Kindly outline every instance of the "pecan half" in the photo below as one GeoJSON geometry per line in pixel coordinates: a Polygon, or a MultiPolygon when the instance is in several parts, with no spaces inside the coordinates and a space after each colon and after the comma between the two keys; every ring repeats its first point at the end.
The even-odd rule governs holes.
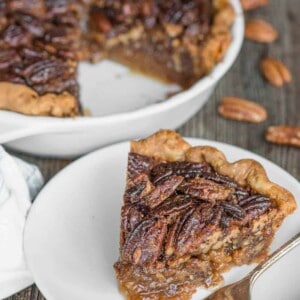
{"type": "Polygon", "coordinates": [[[22,26],[24,28],[29,32],[34,35],[39,37],[43,35],[44,33],[43,23],[37,18],[31,15],[22,13],[20,13],[17,15],[17,19],[18,21],[22,26]]]}
{"type": "Polygon", "coordinates": [[[168,218],[166,219],[171,219],[186,210],[195,207],[194,199],[193,198],[182,195],[178,195],[167,200],[157,207],[152,211],[153,214],[159,216],[164,216],[168,218]]]}
{"type": "Polygon", "coordinates": [[[232,188],[238,188],[238,186],[236,182],[235,182],[227,176],[219,175],[221,174],[214,172],[210,172],[212,173],[205,173],[204,176],[206,179],[211,180],[215,182],[220,184],[224,184],[232,188]]]}
{"type": "Polygon", "coordinates": [[[202,202],[196,209],[187,219],[182,227],[180,232],[178,235],[176,243],[176,250],[179,255],[183,255],[189,253],[191,253],[197,249],[199,245],[199,239],[201,239],[201,233],[207,224],[213,219],[215,211],[214,211],[213,207],[210,203],[206,203],[202,202]]]}
{"type": "Polygon", "coordinates": [[[269,198],[259,195],[254,195],[254,196],[247,198],[249,199],[244,199],[241,201],[239,203],[246,214],[252,216],[250,217],[255,217],[264,213],[272,206],[271,202],[269,198]]]}
{"type": "Polygon", "coordinates": [[[137,225],[142,219],[144,215],[142,211],[141,210],[140,211],[138,206],[129,204],[122,207],[121,218],[121,230],[120,243],[122,247],[127,238],[130,233],[134,230],[137,225]]]}
{"type": "Polygon", "coordinates": [[[167,235],[165,246],[165,252],[166,256],[169,256],[173,254],[175,250],[178,236],[181,231],[182,228],[188,218],[194,213],[195,209],[196,208],[192,207],[186,210],[185,210],[183,214],[177,218],[173,224],[171,225],[167,235]]]}
{"type": "Polygon", "coordinates": [[[259,19],[254,19],[246,22],[245,35],[246,38],[257,42],[266,43],[270,43],[274,42],[277,38],[278,37],[278,33],[276,29],[269,23],[263,20],[259,19]]]}
{"type": "Polygon", "coordinates": [[[267,141],[278,144],[281,144],[293,146],[300,147],[300,126],[290,126],[283,125],[279,126],[272,126],[267,129],[266,134],[265,136],[267,141]]]}
{"type": "Polygon", "coordinates": [[[47,58],[47,54],[41,51],[39,51],[35,49],[31,48],[27,48],[23,47],[19,52],[23,60],[27,63],[33,62],[47,58]]]}
{"type": "Polygon", "coordinates": [[[218,108],[218,111],[220,115],[226,118],[235,120],[240,121],[244,121],[256,123],[262,122],[266,120],[267,116],[267,111],[260,105],[251,101],[235,97],[224,97],[221,102],[218,108]]]}
{"type": "Polygon", "coordinates": [[[128,178],[132,178],[142,173],[148,174],[149,170],[153,167],[154,161],[149,157],[133,153],[130,153],[128,157],[128,169],[127,174],[128,178]]]}
{"type": "Polygon", "coordinates": [[[30,34],[22,27],[18,25],[14,24],[10,24],[4,31],[2,34],[2,37],[4,41],[5,42],[9,45],[13,47],[17,47],[23,45],[30,44],[31,38],[30,34]]]}
{"type": "Polygon", "coordinates": [[[129,202],[132,203],[140,202],[143,197],[144,197],[154,189],[154,187],[150,181],[148,176],[146,174],[142,173],[131,179],[128,179],[127,183],[127,187],[124,196],[124,202],[127,203],[129,202]]]}
{"type": "Polygon", "coordinates": [[[174,253],[175,249],[175,245],[180,225],[182,226],[182,223],[180,218],[177,218],[174,223],[170,226],[165,244],[165,255],[168,257],[172,255],[174,253]]]}
{"type": "Polygon", "coordinates": [[[168,179],[157,185],[153,191],[152,191],[143,199],[147,206],[151,208],[153,208],[159,205],[174,193],[177,187],[182,183],[183,179],[183,177],[179,176],[173,176],[168,179]]]}
{"type": "Polygon", "coordinates": [[[137,264],[143,265],[148,263],[153,264],[158,258],[161,252],[162,248],[163,241],[167,231],[167,224],[165,218],[160,218],[158,219],[154,218],[152,219],[147,219],[141,222],[129,236],[126,241],[122,249],[121,254],[123,260],[137,264]]]}
{"type": "Polygon", "coordinates": [[[256,8],[268,5],[269,1],[270,0],[241,0],[241,3],[244,10],[249,10],[256,9],[256,8]]]}
{"type": "Polygon", "coordinates": [[[286,83],[290,82],[292,78],[291,74],[287,67],[280,61],[279,60],[268,57],[262,60],[260,64],[260,68],[263,75],[271,84],[277,87],[280,87],[286,83]]]}
{"type": "Polygon", "coordinates": [[[254,196],[249,196],[242,199],[238,202],[239,206],[243,207],[249,204],[249,203],[256,202],[269,201],[269,198],[266,197],[261,195],[252,195],[254,196]]]}
{"type": "Polygon", "coordinates": [[[171,163],[162,163],[154,167],[151,171],[151,178],[154,184],[158,184],[161,181],[167,180],[170,176],[175,175],[182,176],[185,178],[192,178],[194,177],[203,175],[204,173],[211,172],[211,168],[209,165],[200,163],[180,162],[175,162],[171,163]]]}
{"type": "Polygon", "coordinates": [[[66,66],[65,66],[64,62],[56,60],[49,59],[45,59],[45,60],[38,61],[30,65],[25,69],[23,73],[26,78],[27,81],[31,84],[36,84],[49,82],[51,79],[60,77],[65,71],[66,66]]]}
{"type": "Polygon", "coordinates": [[[224,201],[219,204],[224,208],[225,212],[229,214],[232,218],[239,220],[243,220],[245,217],[245,212],[243,208],[242,208],[238,205],[232,204],[228,202],[224,201]]]}
{"type": "Polygon", "coordinates": [[[218,201],[226,200],[233,191],[234,190],[227,186],[219,184],[213,181],[202,178],[193,178],[195,179],[190,179],[184,182],[179,186],[178,190],[182,192],[187,195],[203,200],[214,203],[218,201]]]}

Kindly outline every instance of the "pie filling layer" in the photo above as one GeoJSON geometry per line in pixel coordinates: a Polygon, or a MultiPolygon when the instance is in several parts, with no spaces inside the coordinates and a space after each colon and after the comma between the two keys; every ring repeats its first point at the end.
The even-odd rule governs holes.
{"type": "Polygon", "coordinates": [[[80,60],[96,61],[106,57],[122,63],[133,69],[166,81],[176,83],[184,87],[188,87],[211,70],[216,63],[222,58],[231,40],[230,27],[234,17],[234,12],[228,0],[181,0],[161,1],[155,0],[121,1],[99,0],[79,1],[63,0],[0,0],[0,82],[15,84],[16,89],[23,85],[29,88],[31,94],[36,93],[36,100],[44,103],[46,94],[57,95],[58,99],[53,99],[53,106],[60,106],[59,94],[69,95],[69,107],[63,103],[59,109],[50,108],[49,103],[36,105],[35,109],[31,108],[34,102],[22,94],[22,101],[11,98],[0,99],[0,109],[6,109],[34,115],[74,116],[80,114],[79,95],[79,88],[77,80],[77,65],[80,60]]]}
{"type": "Polygon", "coordinates": [[[261,261],[267,256],[268,248],[273,238],[275,232],[282,222],[284,215],[277,203],[269,197],[257,192],[250,185],[240,185],[228,176],[219,174],[208,162],[193,162],[185,160],[175,161],[168,161],[156,159],[159,152],[154,152],[153,157],[131,152],[128,159],[127,183],[121,215],[120,256],[118,262],[114,265],[121,290],[128,299],[189,299],[198,286],[208,287],[220,284],[223,279],[221,274],[235,265],[248,264],[261,261]]]}

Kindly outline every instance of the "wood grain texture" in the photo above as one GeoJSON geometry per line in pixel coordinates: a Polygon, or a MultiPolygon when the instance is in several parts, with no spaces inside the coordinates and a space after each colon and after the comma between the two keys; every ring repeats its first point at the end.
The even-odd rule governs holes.
{"type": "MultiPolygon", "coordinates": [[[[279,38],[275,43],[266,45],[245,41],[241,54],[231,70],[222,80],[210,100],[200,112],[181,128],[178,131],[185,136],[198,137],[229,143],[252,151],[269,159],[285,169],[300,181],[300,149],[270,144],[264,141],[264,132],[269,125],[287,124],[292,125],[300,125],[300,29],[300,19],[298,15],[300,8],[300,0],[271,0],[269,6],[247,13],[247,18],[261,17],[273,24],[279,33],[279,38]],[[224,119],[217,114],[217,102],[224,96],[236,96],[256,101],[266,107],[269,114],[268,120],[261,124],[255,124],[241,123],[224,119]],[[280,59],[288,66],[292,73],[293,79],[291,83],[279,89],[271,86],[263,79],[259,71],[259,62],[262,57],[267,55],[280,59]]],[[[47,180],[70,162],[67,161],[34,158],[26,155],[17,155],[20,157],[38,165],[47,180]]],[[[35,285],[5,300],[45,300],[35,285]]]]}

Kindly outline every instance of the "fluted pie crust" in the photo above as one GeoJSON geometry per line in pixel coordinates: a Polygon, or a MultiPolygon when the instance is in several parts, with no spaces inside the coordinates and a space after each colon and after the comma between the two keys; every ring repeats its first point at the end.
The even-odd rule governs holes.
{"type": "Polygon", "coordinates": [[[199,146],[193,147],[174,131],[162,130],[143,140],[131,142],[127,178],[127,183],[122,210],[121,220],[120,257],[114,266],[121,290],[129,300],[144,299],[190,299],[198,286],[209,287],[222,283],[222,273],[233,266],[258,262],[265,258],[275,233],[285,217],[296,209],[296,203],[292,194],[269,180],[263,167],[257,162],[251,159],[245,159],[229,164],[221,150],[208,146],[199,146]]]}
{"type": "Polygon", "coordinates": [[[174,161],[205,162],[211,165],[218,173],[229,177],[242,186],[247,185],[259,193],[267,196],[276,202],[281,213],[284,217],[292,213],[296,208],[296,203],[292,194],[282,187],[274,183],[269,180],[262,165],[253,159],[244,159],[230,164],[226,159],[225,155],[219,150],[213,147],[207,146],[200,146],[192,147],[176,133],[170,130],[162,130],[144,140],[136,141],[131,141],[131,152],[152,157],[160,161],[174,161]]]}
{"type": "Polygon", "coordinates": [[[108,58],[126,65],[132,69],[168,82],[176,83],[187,89],[202,77],[210,72],[217,63],[222,60],[232,40],[230,29],[235,16],[234,10],[229,1],[224,0],[170,1],[169,9],[173,13],[165,12],[161,13],[163,2],[154,0],[148,1],[105,1],[94,0],[84,1],[34,0],[18,1],[0,0],[0,109],[13,111],[30,115],[45,115],[59,117],[71,117],[80,115],[79,88],[77,77],[78,62],[84,60],[93,61],[108,58]],[[172,11],[172,6],[179,11],[172,11]],[[207,14],[205,8],[209,8],[207,14]],[[156,20],[154,25],[150,23],[156,20]]]}
{"type": "Polygon", "coordinates": [[[79,115],[79,108],[78,103],[76,99],[73,95],[66,91],[62,93],[58,94],[52,93],[47,93],[40,95],[33,89],[25,85],[6,82],[0,82],[0,109],[12,111],[30,115],[49,116],[49,115],[59,117],[69,116],[70,117],[79,115]]]}

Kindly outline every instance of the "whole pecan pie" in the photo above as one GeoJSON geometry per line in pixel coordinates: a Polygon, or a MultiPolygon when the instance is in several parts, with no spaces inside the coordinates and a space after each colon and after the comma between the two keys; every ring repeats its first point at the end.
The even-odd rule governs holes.
{"type": "Polygon", "coordinates": [[[130,300],[167,299],[189,299],[198,286],[208,287],[220,284],[223,278],[221,274],[233,266],[258,262],[265,258],[276,231],[286,216],[295,210],[296,204],[292,194],[269,180],[263,167],[256,160],[244,159],[230,164],[222,152],[212,147],[206,146],[192,147],[174,131],[160,131],[144,140],[132,142],[128,159],[127,182],[121,214],[120,257],[114,266],[121,290],[130,300]]]}
{"type": "Polygon", "coordinates": [[[188,87],[211,70],[223,57],[231,41],[230,28],[234,18],[234,11],[228,0],[171,0],[167,1],[155,0],[30,0],[0,0],[0,108],[31,115],[74,116],[81,114],[79,102],[79,87],[77,79],[78,62],[82,60],[96,61],[103,58],[108,58],[124,64],[131,68],[166,81],[179,84],[184,88],[188,87]]]}

